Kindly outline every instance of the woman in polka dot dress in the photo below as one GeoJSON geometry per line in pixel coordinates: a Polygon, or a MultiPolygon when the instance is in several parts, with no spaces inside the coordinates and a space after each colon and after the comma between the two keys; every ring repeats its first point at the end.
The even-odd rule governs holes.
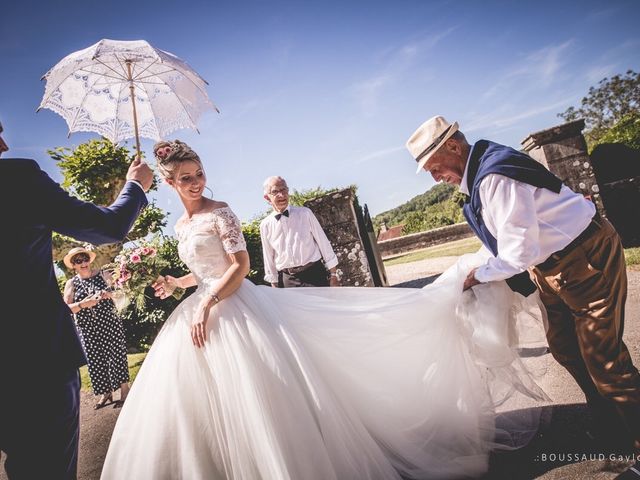
{"type": "Polygon", "coordinates": [[[118,405],[124,401],[129,391],[129,378],[124,330],[121,318],[117,314],[114,303],[108,290],[109,286],[101,271],[92,271],[90,264],[95,258],[95,253],[80,247],[71,249],[64,259],[65,265],[76,272],[75,276],[68,280],[65,286],[64,299],[75,315],[76,322],[87,357],[89,373],[94,394],[101,396],[94,408],[99,409],[113,402],[113,392],[119,388],[120,394],[118,405]]]}

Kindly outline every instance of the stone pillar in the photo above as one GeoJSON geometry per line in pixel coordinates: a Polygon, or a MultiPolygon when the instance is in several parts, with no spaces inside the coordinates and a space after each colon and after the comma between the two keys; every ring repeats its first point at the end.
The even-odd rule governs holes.
{"type": "Polygon", "coordinates": [[[582,133],[584,126],[584,120],[580,119],[531,134],[521,142],[526,153],[542,164],[558,177],[570,188],[576,192],[584,195],[593,201],[600,214],[605,215],[605,211],[603,206],[599,187],[593,170],[586,143],[582,133]]]}
{"type": "Polygon", "coordinates": [[[348,188],[307,201],[305,205],[313,211],[326,234],[337,256],[339,263],[337,268],[341,276],[342,286],[374,286],[371,270],[358,228],[358,219],[354,205],[356,201],[354,191],[348,188]]]}

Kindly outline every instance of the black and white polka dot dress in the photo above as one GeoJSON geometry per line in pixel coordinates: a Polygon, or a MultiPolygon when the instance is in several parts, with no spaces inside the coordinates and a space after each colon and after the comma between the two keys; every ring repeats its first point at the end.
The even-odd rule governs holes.
{"type": "MultiPolygon", "coordinates": [[[[122,321],[117,314],[114,303],[110,298],[101,301],[93,307],[80,310],[76,315],[76,322],[88,361],[88,368],[93,390],[96,395],[104,394],[118,389],[121,384],[129,381],[126,350],[126,343],[122,321]]],[[[87,279],[82,279],[77,275],[73,277],[72,281],[74,288],[74,302],[78,302],[97,292],[105,290],[109,287],[102,275],[99,273],[87,279]]]]}

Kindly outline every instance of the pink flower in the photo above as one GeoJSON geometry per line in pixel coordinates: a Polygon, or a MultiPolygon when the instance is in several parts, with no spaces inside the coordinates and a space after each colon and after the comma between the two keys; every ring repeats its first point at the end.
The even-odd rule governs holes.
{"type": "Polygon", "coordinates": [[[143,247],[140,253],[143,255],[149,255],[151,250],[149,247],[143,247]]]}
{"type": "Polygon", "coordinates": [[[126,269],[121,271],[120,278],[119,280],[123,282],[123,283],[127,281],[131,278],[132,274],[127,270],[126,269]]]}
{"type": "Polygon", "coordinates": [[[141,262],[141,258],[139,254],[135,253],[130,256],[130,261],[133,263],[139,263],[141,262]]]}
{"type": "Polygon", "coordinates": [[[161,160],[165,160],[172,152],[172,146],[168,145],[163,147],[159,148],[154,152],[157,158],[161,160]]]}
{"type": "Polygon", "coordinates": [[[155,257],[157,252],[157,250],[155,248],[151,247],[149,247],[149,254],[151,257],[155,257]]]}

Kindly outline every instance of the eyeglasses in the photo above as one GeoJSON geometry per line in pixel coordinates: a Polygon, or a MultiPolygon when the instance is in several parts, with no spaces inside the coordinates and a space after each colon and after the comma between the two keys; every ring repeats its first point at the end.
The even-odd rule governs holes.
{"type": "Polygon", "coordinates": [[[76,255],[71,261],[72,264],[78,265],[87,262],[89,262],[90,258],[88,255],[83,254],[81,255],[76,255]]]}
{"type": "Polygon", "coordinates": [[[288,193],[289,189],[286,187],[284,188],[278,189],[274,189],[269,192],[269,195],[274,196],[274,197],[280,194],[284,194],[288,193]]]}

